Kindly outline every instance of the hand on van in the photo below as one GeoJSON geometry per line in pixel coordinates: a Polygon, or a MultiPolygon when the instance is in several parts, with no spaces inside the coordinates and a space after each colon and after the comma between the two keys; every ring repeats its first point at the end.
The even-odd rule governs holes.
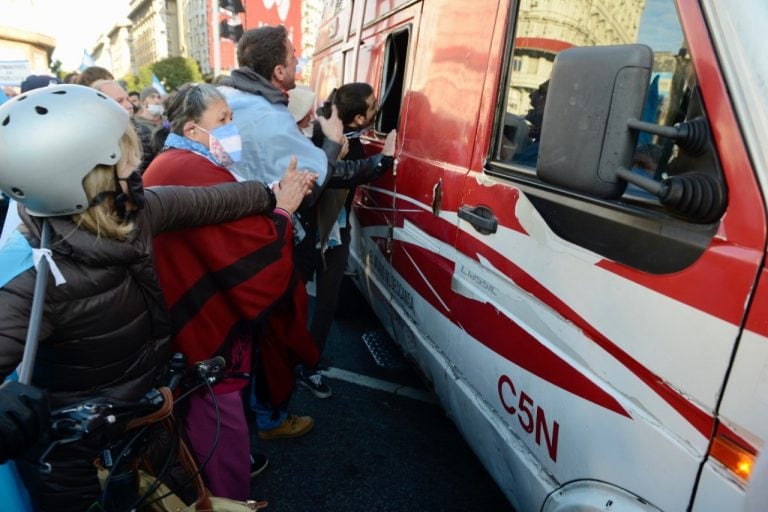
{"type": "Polygon", "coordinates": [[[282,178],[273,188],[276,200],[276,208],[280,208],[291,214],[293,214],[304,198],[310,194],[318,176],[317,174],[306,171],[300,171],[296,170],[297,162],[295,155],[291,161],[282,178]]]}
{"type": "Polygon", "coordinates": [[[316,118],[321,127],[323,133],[325,137],[338,143],[343,145],[346,140],[343,125],[338,116],[338,111],[336,105],[332,105],[332,113],[329,119],[321,116],[316,118]]]}
{"type": "Polygon", "coordinates": [[[383,147],[381,154],[385,156],[394,156],[396,141],[397,131],[392,129],[387,135],[383,147]]]}

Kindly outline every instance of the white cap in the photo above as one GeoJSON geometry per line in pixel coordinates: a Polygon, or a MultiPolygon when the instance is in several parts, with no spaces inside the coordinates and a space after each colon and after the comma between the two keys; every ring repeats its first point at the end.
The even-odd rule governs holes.
{"type": "Polygon", "coordinates": [[[315,98],[315,93],[307,86],[299,85],[288,91],[289,98],[288,109],[294,119],[297,123],[303,119],[310,111],[314,104],[315,98]]]}

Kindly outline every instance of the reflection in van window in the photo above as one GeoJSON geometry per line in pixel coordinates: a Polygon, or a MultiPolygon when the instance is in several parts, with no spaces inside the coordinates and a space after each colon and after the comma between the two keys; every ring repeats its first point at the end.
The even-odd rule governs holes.
{"type": "MultiPolygon", "coordinates": [[[[516,15],[510,56],[509,73],[504,91],[506,108],[498,122],[495,159],[524,168],[534,169],[536,165],[543,112],[546,99],[548,83],[556,54],[570,47],[639,43],[648,45],[654,52],[654,66],[643,116],[644,121],[670,126],[685,119],[694,80],[682,31],[673,0],[572,0],[564,4],[553,0],[523,0],[516,15]]],[[[674,157],[674,145],[658,136],[640,133],[632,170],[658,180],[663,178],[667,162],[674,157]]],[[[629,187],[627,194],[641,197],[645,194],[635,187],[629,187]]]]}

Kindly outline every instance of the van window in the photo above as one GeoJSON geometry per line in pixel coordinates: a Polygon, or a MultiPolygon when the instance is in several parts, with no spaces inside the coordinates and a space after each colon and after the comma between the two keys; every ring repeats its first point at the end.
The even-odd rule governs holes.
{"type": "Polygon", "coordinates": [[[386,133],[398,127],[402,101],[405,72],[405,66],[409,41],[410,27],[388,35],[384,56],[382,78],[380,86],[381,96],[381,103],[380,110],[375,123],[375,130],[381,133],[386,133]]]}
{"type": "MultiPolygon", "coordinates": [[[[621,199],[601,206],[586,199],[579,204],[577,195],[563,190],[563,202],[559,201],[556,187],[544,185],[535,177],[543,115],[554,61],[559,51],[578,46],[597,46],[641,43],[653,50],[653,67],[641,120],[667,127],[705,114],[674,0],[574,0],[567,2],[552,0],[521,0],[517,12],[512,12],[504,67],[507,71],[499,88],[499,106],[486,172],[524,183],[529,196],[542,214],[560,236],[621,262],[650,272],[663,273],[678,270],[688,265],[702,253],[715,231],[717,223],[707,226],[697,225],[688,230],[691,238],[679,243],[651,234],[661,222],[672,223],[677,230],[688,225],[667,212],[655,196],[630,183],[621,199]],[[647,245],[638,251],[656,251],[652,259],[625,248],[626,237],[634,237],[647,245]],[[583,230],[558,224],[554,219],[565,215],[573,219],[578,217],[588,227],[583,230]],[[640,234],[638,218],[645,216],[651,220],[640,234]],[[606,239],[599,239],[594,233],[603,233],[606,239]]],[[[657,181],[690,170],[691,160],[681,153],[673,141],[662,136],[640,132],[630,171],[657,181]]],[[[709,143],[707,154],[696,159],[695,167],[722,178],[714,151],[709,143]]]]}

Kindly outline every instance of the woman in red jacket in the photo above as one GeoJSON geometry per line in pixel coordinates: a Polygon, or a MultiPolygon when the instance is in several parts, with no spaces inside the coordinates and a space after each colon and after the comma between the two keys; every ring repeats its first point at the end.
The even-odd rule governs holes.
{"type": "MultiPolygon", "coordinates": [[[[167,306],[171,313],[174,349],[183,352],[193,362],[222,354],[228,362],[231,377],[214,386],[215,400],[205,390],[192,396],[186,422],[187,435],[209,487],[215,495],[241,500],[247,499],[250,489],[250,442],[241,393],[248,383],[255,333],[259,330],[259,358],[269,362],[262,365],[275,404],[287,401],[294,386],[293,368],[298,363],[315,364],[320,356],[306,329],[306,308],[296,308],[294,301],[306,293],[295,273],[292,261],[292,215],[296,206],[286,207],[278,203],[272,216],[253,216],[231,222],[161,234],[155,240],[155,260],[167,306]],[[210,449],[218,437],[215,451],[210,449]]],[[[240,181],[231,164],[238,158],[239,139],[230,108],[219,91],[208,84],[186,84],[166,100],[169,130],[156,132],[155,137],[164,137],[164,150],[157,155],[143,176],[148,185],[179,185],[198,186],[240,181]]],[[[293,416],[290,423],[301,433],[312,427],[312,418],[293,416]]],[[[282,184],[275,184],[277,194],[282,184]]]]}

